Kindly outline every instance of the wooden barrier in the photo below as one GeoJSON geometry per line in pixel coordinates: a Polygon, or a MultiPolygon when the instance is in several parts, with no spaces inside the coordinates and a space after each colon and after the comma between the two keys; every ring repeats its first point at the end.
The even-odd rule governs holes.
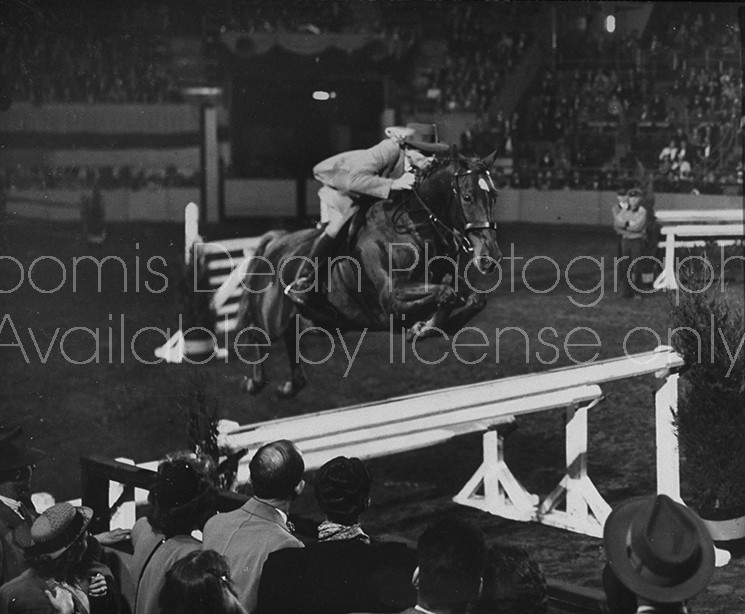
{"type": "Polygon", "coordinates": [[[238,480],[248,480],[248,464],[253,452],[265,443],[282,438],[294,440],[303,452],[308,469],[315,469],[331,458],[340,454],[368,458],[402,452],[436,444],[466,433],[482,432],[483,463],[453,501],[515,520],[532,521],[599,537],[610,509],[587,475],[587,413],[603,399],[599,383],[654,373],[662,381],[656,396],[657,462],[657,491],[680,499],[677,441],[671,420],[671,410],[677,407],[677,375],[672,372],[684,363],[669,347],[630,356],[395,398],[379,403],[371,403],[243,426],[225,421],[221,422],[219,444],[229,451],[248,449],[239,466],[238,480]],[[566,408],[566,473],[554,490],[543,500],[523,487],[508,468],[503,455],[503,440],[498,430],[517,416],[557,408],[566,408]],[[566,502],[565,511],[558,508],[562,501],[566,502]]]}
{"type": "MultiPolygon", "coordinates": [[[[187,266],[195,259],[203,259],[208,271],[208,288],[199,290],[213,292],[209,305],[216,317],[215,333],[218,344],[214,351],[216,358],[226,358],[229,349],[220,344],[230,332],[234,330],[237,324],[236,316],[242,291],[242,281],[251,257],[255,252],[261,237],[236,238],[204,242],[199,232],[199,207],[194,203],[189,203],[185,209],[185,244],[184,261],[187,266]]],[[[162,358],[167,362],[180,363],[188,352],[188,347],[185,343],[182,331],[178,331],[162,346],[155,350],[156,357],[162,358]]]]}
{"type": "Polygon", "coordinates": [[[714,242],[719,246],[736,245],[743,245],[743,223],[702,223],[700,224],[673,225],[661,227],[661,232],[666,238],[660,242],[659,247],[664,247],[665,251],[663,270],[653,284],[654,289],[676,290],[679,286],[677,278],[675,251],[677,247],[688,247],[705,246],[709,243],[714,242]]]}

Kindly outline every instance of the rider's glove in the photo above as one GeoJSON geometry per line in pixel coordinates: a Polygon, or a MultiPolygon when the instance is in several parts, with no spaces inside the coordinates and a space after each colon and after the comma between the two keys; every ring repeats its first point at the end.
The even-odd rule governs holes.
{"type": "Polygon", "coordinates": [[[405,172],[401,177],[394,180],[391,185],[391,190],[411,190],[415,182],[415,175],[410,172],[405,172]]]}

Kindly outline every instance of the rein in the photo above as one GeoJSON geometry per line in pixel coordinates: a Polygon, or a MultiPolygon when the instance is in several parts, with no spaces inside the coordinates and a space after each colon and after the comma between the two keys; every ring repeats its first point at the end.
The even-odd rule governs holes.
{"type": "Polygon", "coordinates": [[[449,225],[439,218],[421,196],[415,185],[411,191],[421,207],[408,213],[423,210],[427,215],[427,219],[421,222],[403,225],[399,224],[400,218],[406,210],[405,205],[409,200],[402,202],[394,213],[393,218],[394,226],[397,232],[416,231],[429,225],[443,244],[448,246],[452,243],[453,250],[457,253],[462,251],[467,254],[474,249],[466,234],[469,230],[482,229],[496,231],[496,224],[491,218],[491,207],[496,189],[488,171],[482,172],[488,179],[491,188],[489,192],[489,205],[487,209],[487,220],[482,222],[469,222],[463,209],[459,179],[472,174],[483,174],[473,169],[469,169],[454,173],[451,179],[451,192],[450,199],[447,204],[449,205],[454,197],[457,203],[457,213],[463,223],[463,231],[449,225]]]}

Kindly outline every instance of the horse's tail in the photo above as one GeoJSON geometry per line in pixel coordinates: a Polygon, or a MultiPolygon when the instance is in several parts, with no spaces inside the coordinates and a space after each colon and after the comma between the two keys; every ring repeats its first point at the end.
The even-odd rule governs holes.
{"type": "Polygon", "coordinates": [[[258,267],[262,266],[266,261],[264,257],[268,246],[272,242],[288,233],[283,230],[270,230],[259,237],[259,241],[246,269],[244,277],[244,290],[240,300],[236,318],[239,326],[252,325],[251,318],[251,293],[245,289],[250,287],[251,276],[255,273],[258,267]]]}
{"type": "Polygon", "coordinates": [[[266,232],[259,237],[259,241],[252,256],[263,256],[269,243],[287,233],[283,230],[271,230],[266,232]]]}

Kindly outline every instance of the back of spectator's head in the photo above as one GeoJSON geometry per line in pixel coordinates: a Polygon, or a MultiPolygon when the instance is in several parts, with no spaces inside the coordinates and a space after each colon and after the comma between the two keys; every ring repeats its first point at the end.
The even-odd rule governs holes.
{"type": "Polygon", "coordinates": [[[637,610],[637,599],[635,594],[623,584],[622,584],[613,571],[610,564],[606,563],[603,570],[602,577],[602,584],[606,599],[609,614],[635,614],[637,610]]]}
{"type": "Polygon", "coordinates": [[[316,476],[315,487],[315,496],[323,512],[330,521],[346,525],[351,525],[358,522],[360,514],[369,506],[372,477],[367,467],[359,458],[350,458],[339,456],[324,464],[319,470],[316,476]]]}
{"type": "Polygon", "coordinates": [[[480,595],[485,559],[485,545],[483,536],[479,530],[468,523],[455,519],[441,521],[424,532],[419,539],[417,550],[418,565],[414,578],[414,584],[418,592],[419,604],[426,609],[449,612],[463,612],[480,595]]]}
{"type": "Polygon", "coordinates": [[[152,505],[152,510],[148,519],[153,528],[167,536],[190,534],[193,530],[202,528],[204,523],[215,512],[216,492],[213,476],[213,466],[210,460],[188,453],[183,453],[166,460],[159,465],[155,482],[150,491],[149,500],[152,505]]]}
{"type": "Polygon", "coordinates": [[[487,550],[482,594],[469,612],[473,614],[545,614],[548,610],[548,597],[546,580],[538,564],[532,560],[524,549],[515,546],[503,545],[494,545],[487,550]]]}
{"type": "Polygon", "coordinates": [[[715,554],[712,539],[706,527],[693,511],[663,494],[629,500],[614,510],[607,519],[604,529],[604,543],[610,568],[620,582],[641,599],[653,603],[668,604],[681,603],[696,595],[706,587],[714,570],[715,554]]]}
{"type": "Polygon", "coordinates": [[[294,443],[288,440],[279,440],[263,446],[256,452],[249,464],[251,482],[255,496],[264,499],[274,499],[285,500],[292,499],[301,493],[304,484],[303,477],[305,467],[302,455],[294,443]]]}
{"type": "Polygon", "coordinates": [[[166,572],[164,585],[159,598],[162,614],[203,614],[208,612],[212,614],[246,614],[237,599],[230,578],[229,566],[225,558],[213,550],[198,550],[189,553],[177,562],[166,572]]]}

